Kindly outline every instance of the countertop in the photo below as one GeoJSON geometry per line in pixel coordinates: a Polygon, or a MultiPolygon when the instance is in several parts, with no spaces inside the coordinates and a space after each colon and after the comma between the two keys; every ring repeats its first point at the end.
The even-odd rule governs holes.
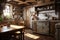
{"type": "Polygon", "coordinates": [[[60,22],[60,20],[32,20],[35,22],[40,21],[44,21],[55,22],[60,22]]]}

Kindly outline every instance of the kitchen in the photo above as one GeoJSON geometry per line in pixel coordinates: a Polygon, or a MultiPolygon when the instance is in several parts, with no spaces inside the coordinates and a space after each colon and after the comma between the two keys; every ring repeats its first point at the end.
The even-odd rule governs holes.
{"type": "MultiPolygon", "coordinates": [[[[0,19],[0,23],[1,25],[0,26],[4,25],[4,26],[12,24],[14,25],[25,26],[26,29],[32,30],[32,33],[36,33],[36,34],[49,36],[56,37],[54,36],[58,34],[54,34],[56,33],[56,28],[55,27],[57,23],[60,23],[60,14],[59,10],[60,6],[59,7],[60,2],[59,4],[60,1],[58,0],[5,0],[7,1],[2,0],[0,3],[1,3],[0,6],[0,14],[1,18],[0,19]]],[[[25,40],[26,40],[26,39],[25,38],[25,40]]]]}

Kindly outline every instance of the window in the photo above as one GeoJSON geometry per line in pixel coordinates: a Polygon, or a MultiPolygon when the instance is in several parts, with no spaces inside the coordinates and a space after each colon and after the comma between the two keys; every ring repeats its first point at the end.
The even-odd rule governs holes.
{"type": "Polygon", "coordinates": [[[12,14],[12,6],[10,4],[6,4],[5,6],[5,10],[4,8],[3,13],[4,17],[8,18],[12,18],[13,17],[12,14]]]}

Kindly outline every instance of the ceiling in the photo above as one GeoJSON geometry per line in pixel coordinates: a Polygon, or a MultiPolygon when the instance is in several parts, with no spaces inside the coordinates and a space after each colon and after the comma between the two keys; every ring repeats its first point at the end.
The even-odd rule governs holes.
{"type": "Polygon", "coordinates": [[[7,0],[7,2],[15,5],[24,6],[34,5],[37,4],[36,0],[7,0]]]}
{"type": "MultiPolygon", "coordinates": [[[[1,2],[6,2],[14,5],[23,6],[23,7],[26,6],[34,5],[39,4],[37,5],[42,5],[41,2],[44,0],[1,0],[0,2],[3,3],[1,2]]],[[[50,4],[48,3],[50,2],[47,3],[46,4],[50,4]]],[[[45,2],[44,4],[43,5],[45,5],[45,2]]]]}

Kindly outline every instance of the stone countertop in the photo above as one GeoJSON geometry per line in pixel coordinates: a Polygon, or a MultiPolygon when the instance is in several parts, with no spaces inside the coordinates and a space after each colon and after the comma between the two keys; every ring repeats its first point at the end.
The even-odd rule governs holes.
{"type": "Polygon", "coordinates": [[[60,20],[32,20],[35,22],[40,21],[44,21],[55,22],[60,22],[60,20]]]}

